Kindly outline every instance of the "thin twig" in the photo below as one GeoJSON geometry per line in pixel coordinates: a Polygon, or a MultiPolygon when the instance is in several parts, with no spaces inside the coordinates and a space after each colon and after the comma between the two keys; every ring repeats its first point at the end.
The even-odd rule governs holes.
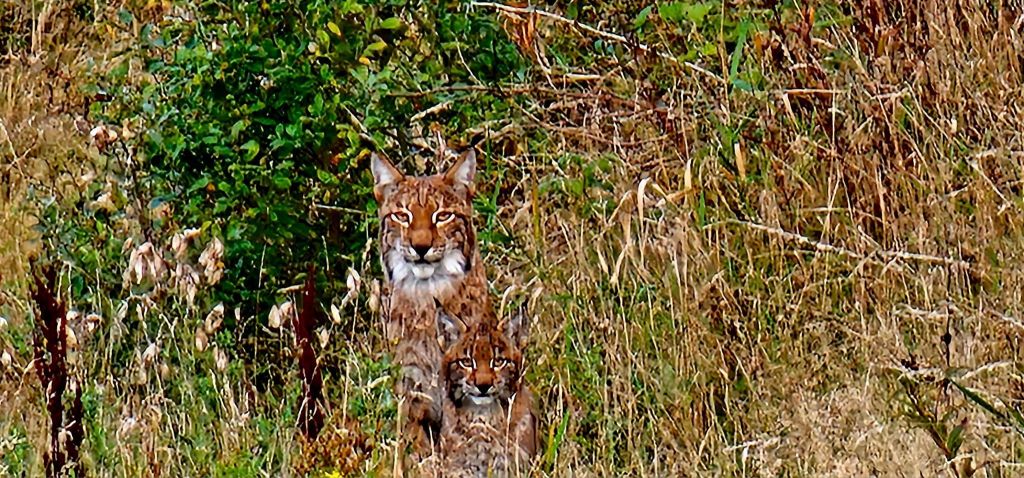
{"type": "Polygon", "coordinates": [[[474,2],[470,5],[482,7],[492,8],[506,12],[524,14],[534,14],[572,25],[590,33],[621,43],[635,47],[645,52],[651,52],[674,63],[681,64],[693,70],[708,76],[721,83],[725,83],[724,79],[704,68],[687,61],[680,62],[677,58],[667,53],[653,50],[646,44],[632,41],[621,35],[614,33],[603,31],[583,23],[534,7],[516,7],[490,2],[474,2]]]}
{"type": "Polygon", "coordinates": [[[869,254],[864,254],[842,247],[814,240],[801,235],[786,231],[780,228],[776,228],[741,220],[730,219],[723,222],[741,225],[748,228],[757,230],[777,236],[787,240],[809,246],[821,251],[854,258],[876,263],[882,263],[872,257],[880,257],[889,261],[896,259],[942,265],[959,268],[972,269],[972,264],[966,261],[952,258],[900,251],[877,250],[869,254]]]}
{"type": "Polygon", "coordinates": [[[891,251],[883,250],[877,252],[881,256],[890,259],[899,259],[915,261],[927,263],[938,264],[954,267],[967,269],[971,269],[972,264],[966,261],[947,257],[942,257],[916,253],[912,253],[904,251],[891,251]]]}
{"type": "Polygon", "coordinates": [[[440,112],[447,109],[452,104],[452,100],[448,100],[437,104],[412,116],[410,119],[410,122],[416,122],[424,118],[425,116],[440,112]]]}
{"type": "Polygon", "coordinates": [[[318,203],[314,203],[313,206],[317,209],[332,211],[343,212],[359,215],[367,215],[366,211],[350,208],[338,206],[334,206],[323,204],[318,203]]]}
{"type": "MultiPolygon", "coordinates": [[[[804,236],[786,231],[780,228],[771,227],[751,222],[732,219],[729,219],[724,222],[736,224],[778,236],[786,240],[797,242],[804,245],[809,246],[821,251],[854,258],[857,259],[868,259],[865,255],[849,249],[813,240],[804,236]]],[[[879,262],[875,259],[874,262],[879,262]]]]}

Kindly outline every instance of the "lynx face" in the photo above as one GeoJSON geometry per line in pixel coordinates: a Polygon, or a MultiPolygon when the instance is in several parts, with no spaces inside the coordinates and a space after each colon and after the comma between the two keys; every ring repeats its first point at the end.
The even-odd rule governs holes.
{"type": "Polygon", "coordinates": [[[386,160],[374,154],[371,158],[371,168],[375,181],[374,194],[380,206],[382,261],[388,280],[400,289],[422,289],[433,293],[465,275],[472,268],[476,242],[472,221],[473,180],[475,173],[475,152],[470,148],[445,174],[421,177],[407,177],[386,160]]]}
{"type": "Polygon", "coordinates": [[[449,397],[457,407],[490,405],[496,402],[506,404],[519,390],[523,364],[521,347],[525,345],[526,327],[524,317],[520,315],[495,325],[493,320],[482,320],[469,328],[459,319],[441,313],[439,321],[445,341],[449,346],[442,363],[442,372],[445,376],[446,390],[449,397]]]}

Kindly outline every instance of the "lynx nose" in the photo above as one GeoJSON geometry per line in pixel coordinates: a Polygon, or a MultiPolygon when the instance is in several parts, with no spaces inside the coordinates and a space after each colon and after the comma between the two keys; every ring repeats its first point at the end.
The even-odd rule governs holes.
{"type": "Polygon", "coordinates": [[[431,248],[430,245],[413,245],[412,248],[418,255],[422,259],[424,259],[431,248]]]}
{"type": "Polygon", "coordinates": [[[477,387],[481,395],[486,395],[492,385],[490,384],[478,384],[477,387]]]}

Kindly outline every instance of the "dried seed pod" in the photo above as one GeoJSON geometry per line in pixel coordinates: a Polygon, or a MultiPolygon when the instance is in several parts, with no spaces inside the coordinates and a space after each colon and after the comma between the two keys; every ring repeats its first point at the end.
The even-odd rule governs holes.
{"type": "Polygon", "coordinates": [[[225,309],[223,303],[219,303],[209,312],[204,321],[204,325],[207,333],[211,334],[215,333],[222,323],[225,309]]]}
{"type": "Polygon", "coordinates": [[[368,307],[372,313],[377,313],[380,308],[381,295],[380,284],[379,280],[376,279],[371,282],[370,287],[370,292],[368,302],[368,307]]]}
{"type": "Polygon", "coordinates": [[[341,322],[340,310],[335,304],[331,304],[331,317],[332,321],[336,324],[340,324],[341,322]]]}
{"type": "Polygon", "coordinates": [[[280,310],[276,304],[271,308],[268,319],[268,324],[271,328],[276,329],[281,326],[281,315],[280,310]]]}
{"type": "Polygon", "coordinates": [[[91,313],[86,316],[85,320],[85,324],[87,332],[92,333],[102,322],[102,316],[95,313],[91,313]]]}
{"type": "Polygon", "coordinates": [[[295,312],[294,304],[290,301],[287,301],[281,305],[279,309],[282,323],[286,321],[290,321],[294,318],[295,312]]]}
{"type": "Polygon", "coordinates": [[[214,351],[214,355],[216,366],[218,370],[223,371],[227,368],[229,361],[227,354],[220,348],[215,346],[214,351]]]}
{"type": "Polygon", "coordinates": [[[150,343],[145,350],[142,355],[142,359],[143,363],[147,365],[151,363],[158,357],[160,350],[159,346],[155,343],[150,343]]]}
{"type": "Polygon", "coordinates": [[[358,291],[361,285],[361,277],[358,272],[351,268],[348,268],[347,272],[346,283],[346,287],[350,290],[354,290],[358,291]]]}
{"type": "Polygon", "coordinates": [[[73,328],[69,325],[65,325],[66,331],[66,345],[69,350],[76,350],[79,346],[79,342],[76,334],[73,328]]]}
{"type": "Polygon", "coordinates": [[[198,327],[195,334],[195,346],[198,352],[203,352],[207,347],[209,342],[209,338],[203,327],[198,327]]]}

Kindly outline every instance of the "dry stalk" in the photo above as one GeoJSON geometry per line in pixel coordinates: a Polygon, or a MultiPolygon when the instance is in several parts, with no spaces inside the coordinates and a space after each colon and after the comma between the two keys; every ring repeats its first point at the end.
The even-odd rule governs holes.
{"type": "Polygon", "coordinates": [[[299,314],[292,314],[293,324],[299,354],[299,366],[303,393],[298,414],[298,426],[301,433],[310,440],[315,440],[323,428],[324,416],[321,403],[323,399],[323,385],[321,373],[313,346],[314,339],[313,330],[317,323],[318,312],[315,279],[315,266],[309,265],[308,276],[302,295],[302,309],[299,314]]]}
{"type": "Polygon", "coordinates": [[[52,478],[60,477],[68,470],[73,470],[76,477],[85,476],[84,467],[79,458],[79,453],[84,436],[81,391],[76,379],[71,378],[72,398],[66,417],[63,399],[69,382],[67,360],[67,335],[68,327],[66,306],[56,296],[55,291],[59,289],[56,278],[56,271],[51,267],[45,267],[35,278],[36,287],[32,294],[39,311],[34,336],[34,366],[46,399],[46,407],[50,422],[50,447],[44,454],[46,476],[52,478]]]}

